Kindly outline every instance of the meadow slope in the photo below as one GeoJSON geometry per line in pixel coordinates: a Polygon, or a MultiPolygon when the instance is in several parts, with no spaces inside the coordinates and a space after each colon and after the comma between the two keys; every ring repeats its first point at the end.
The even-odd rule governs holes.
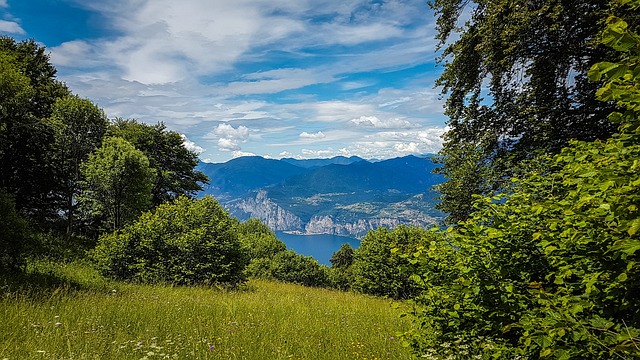
{"type": "Polygon", "coordinates": [[[407,330],[409,323],[399,317],[400,310],[391,308],[391,301],[357,294],[264,281],[250,281],[244,289],[229,290],[206,287],[180,287],[125,284],[106,280],[85,264],[75,263],[63,265],[45,262],[30,264],[28,274],[20,278],[0,277],[0,359],[285,359],[410,359],[409,350],[402,346],[397,334],[407,330]]]}

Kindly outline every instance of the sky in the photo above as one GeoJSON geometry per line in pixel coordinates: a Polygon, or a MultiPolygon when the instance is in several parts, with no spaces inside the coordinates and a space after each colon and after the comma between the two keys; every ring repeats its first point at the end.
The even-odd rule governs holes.
{"type": "Polygon", "coordinates": [[[0,34],[19,40],[33,38],[46,48],[61,80],[76,94],[89,99],[104,110],[109,118],[135,119],[150,124],[164,122],[168,128],[183,135],[186,146],[207,162],[223,162],[239,156],[256,155],[272,158],[292,157],[301,159],[356,155],[367,159],[384,159],[413,154],[420,155],[437,152],[441,147],[446,120],[442,108],[444,101],[434,84],[442,69],[436,62],[435,17],[424,0],[131,0],[0,0],[0,34]]]}

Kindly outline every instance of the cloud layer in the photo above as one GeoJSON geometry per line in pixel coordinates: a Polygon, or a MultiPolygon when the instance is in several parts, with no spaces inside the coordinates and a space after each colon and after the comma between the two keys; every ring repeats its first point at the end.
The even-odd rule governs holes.
{"type": "MultiPolygon", "coordinates": [[[[372,158],[384,158],[413,153],[435,152],[440,149],[444,123],[438,91],[433,90],[435,49],[433,17],[423,0],[362,1],[291,0],[112,0],[65,0],[100,19],[98,36],[61,39],[58,43],[48,43],[52,62],[59,68],[59,76],[76,92],[95,101],[112,117],[136,118],[149,123],[163,121],[170,128],[184,134],[185,144],[212,161],[223,161],[235,156],[254,154],[266,156],[323,157],[339,155],[355,155],[372,158]]],[[[38,29],[21,27],[15,18],[0,19],[0,31],[36,37],[38,29]]],[[[0,7],[11,11],[10,1],[0,0],[0,7]]]]}

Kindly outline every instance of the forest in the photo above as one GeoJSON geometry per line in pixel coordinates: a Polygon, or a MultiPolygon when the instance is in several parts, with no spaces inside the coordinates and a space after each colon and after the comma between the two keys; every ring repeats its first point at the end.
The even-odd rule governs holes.
{"type": "Polygon", "coordinates": [[[15,298],[21,287],[14,284],[34,274],[34,265],[44,259],[62,264],[87,264],[105,279],[123,284],[241,289],[249,278],[348,291],[391,299],[412,324],[400,337],[415,357],[438,359],[591,359],[640,357],[640,263],[640,45],[638,0],[546,1],[535,2],[435,0],[429,4],[436,14],[443,72],[437,82],[447,100],[445,107],[449,127],[436,171],[448,180],[438,187],[441,210],[448,214],[447,222],[431,229],[404,227],[369,231],[356,251],[346,244],[333,256],[329,268],[287,249],[266,225],[254,219],[242,223],[232,217],[212,197],[193,198],[209,179],[195,169],[198,155],[184,148],[180,135],[161,124],[149,125],[130,119],[108,119],[102,110],[58,81],[45,49],[32,40],[17,42],[9,37],[0,38],[0,265],[0,296],[15,298]]]}

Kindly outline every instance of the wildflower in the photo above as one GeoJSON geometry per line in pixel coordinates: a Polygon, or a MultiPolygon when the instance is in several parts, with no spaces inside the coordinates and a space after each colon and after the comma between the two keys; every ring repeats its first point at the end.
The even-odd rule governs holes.
{"type": "Polygon", "coordinates": [[[215,345],[214,344],[210,344],[212,345],[209,345],[209,349],[210,351],[215,349],[215,345]]]}

